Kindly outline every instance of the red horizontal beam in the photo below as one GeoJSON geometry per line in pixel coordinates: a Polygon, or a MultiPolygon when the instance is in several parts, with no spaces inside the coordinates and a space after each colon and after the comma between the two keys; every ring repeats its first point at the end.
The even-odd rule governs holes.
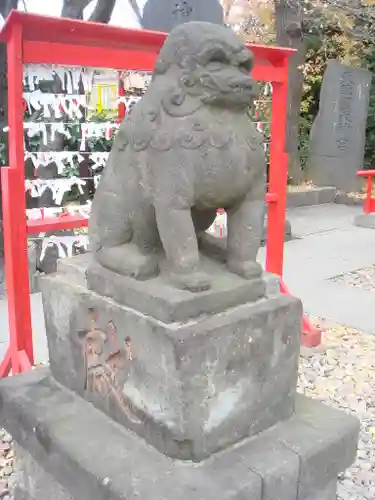
{"type": "Polygon", "coordinates": [[[357,171],[356,175],[360,177],[370,177],[375,176],[375,170],[359,170],[361,171],[357,171]]]}
{"type": "MultiPolygon", "coordinates": [[[[109,50],[104,47],[89,47],[82,45],[68,45],[61,43],[53,43],[45,44],[44,42],[26,41],[23,46],[23,63],[73,65],[78,66],[108,68],[121,70],[125,69],[143,71],[153,71],[157,56],[157,52],[143,52],[136,50],[113,49],[109,50]]],[[[274,82],[282,82],[287,80],[287,66],[279,68],[268,64],[264,64],[264,60],[259,64],[255,64],[252,75],[255,80],[274,82]]]]}
{"type": "Polygon", "coordinates": [[[266,45],[261,45],[257,44],[247,43],[246,45],[254,54],[255,58],[262,59],[269,61],[272,65],[279,66],[283,61],[283,60],[287,59],[297,51],[295,49],[283,47],[266,45]]]}
{"type": "MultiPolygon", "coordinates": [[[[157,57],[156,53],[149,52],[149,53],[136,51],[114,50],[109,51],[102,47],[90,47],[90,51],[86,46],[73,46],[61,44],[50,44],[46,45],[42,42],[24,42],[24,63],[47,64],[73,65],[78,66],[108,68],[121,70],[126,69],[138,71],[153,71],[157,57]]],[[[283,68],[276,68],[270,65],[259,65],[255,64],[252,75],[255,80],[271,82],[284,82],[287,78],[287,71],[283,68]]]]}
{"type": "Polygon", "coordinates": [[[112,68],[110,69],[124,70],[153,71],[157,56],[157,52],[142,52],[135,50],[118,50],[113,49],[109,50],[104,47],[89,47],[82,45],[68,45],[61,43],[53,43],[45,44],[44,42],[26,41],[23,46],[23,63],[71,65],[89,67],[112,68]]]}
{"type": "Polygon", "coordinates": [[[66,215],[68,216],[56,217],[47,217],[43,219],[31,220],[27,221],[27,234],[33,234],[42,232],[46,232],[62,230],[68,230],[76,228],[84,227],[88,227],[88,219],[83,216],[78,216],[66,215]]]}
{"type": "Polygon", "coordinates": [[[21,25],[24,40],[31,40],[45,42],[62,42],[68,44],[80,45],[85,44],[101,46],[129,48],[137,46],[141,47],[145,50],[149,50],[153,47],[155,51],[159,51],[166,38],[166,34],[159,32],[155,32],[146,30],[123,28],[109,25],[78,20],[33,14],[13,10],[8,17],[0,36],[0,41],[6,41],[10,36],[15,25],[21,25]]]}
{"type": "MultiPolygon", "coordinates": [[[[0,41],[8,41],[15,25],[21,25],[24,40],[46,42],[58,42],[70,45],[87,45],[121,49],[132,48],[137,48],[141,50],[158,52],[162,46],[167,35],[163,33],[140,29],[131,29],[97,23],[20,12],[13,10],[7,19],[4,27],[0,35],[0,41]]],[[[281,61],[294,53],[295,49],[257,44],[247,44],[257,58],[264,58],[277,66],[281,61]]]]}

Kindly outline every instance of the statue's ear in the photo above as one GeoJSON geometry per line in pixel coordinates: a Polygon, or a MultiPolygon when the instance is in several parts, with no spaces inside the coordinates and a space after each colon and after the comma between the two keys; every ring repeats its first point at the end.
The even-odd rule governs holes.
{"type": "Polygon", "coordinates": [[[178,117],[187,116],[192,114],[203,105],[201,99],[194,96],[188,95],[185,91],[181,89],[181,92],[166,93],[162,100],[162,105],[165,112],[172,116],[178,117]]]}
{"type": "Polygon", "coordinates": [[[171,89],[165,93],[162,99],[162,105],[166,113],[172,116],[179,117],[190,115],[202,106],[201,100],[195,97],[190,96],[186,93],[185,89],[180,86],[176,86],[171,89]]]}
{"type": "Polygon", "coordinates": [[[186,97],[186,93],[185,89],[182,88],[182,86],[176,86],[173,90],[170,96],[169,96],[171,104],[176,105],[174,106],[179,106],[183,105],[184,102],[186,97]]]}

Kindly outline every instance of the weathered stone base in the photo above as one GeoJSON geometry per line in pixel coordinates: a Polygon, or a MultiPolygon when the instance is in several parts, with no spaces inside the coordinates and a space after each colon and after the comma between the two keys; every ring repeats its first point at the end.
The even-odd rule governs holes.
{"type": "Polygon", "coordinates": [[[357,226],[365,228],[375,229],[375,213],[371,213],[367,214],[363,213],[361,214],[356,216],[354,220],[354,224],[357,226]]]}
{"type": "Polygon", "coordinates": [[[336,500],[336,476],[354,461],[359,428],[358,420],[300,395],[297,399],[295,416],[256,436],[213,456],[198,464],[173,460],[161,454],[132,433],[119,426],[89,403],[58,385],[51,376],[48,369],[38,369],[23,375],[0,381],[0,395],[1,403],[0,422],[12,435],[21,448],[18,458],[22,469],[21,480],[15,500],[162,500],[189,499],[210,500],[336,500]]]}
{"type": "Polygon", "coordinates": [[[266,286],[262,280],[248,282],[228,272],[225,267],[213,262],[206,265],[216,270],[212,290],[195,294],[177,290],[160,277],[144,282],[124,278],[97,266],[90,267],[87,279],[103,292],[98,295],[79,280],[81,258],[77,257],[75,271],[65,264],[56,275],[49,275],[41,281],[52,375],[59,383],[76,392],[119,423],[144,438],[161,452],[175,458],[198,461],[247,437],[262,431],[293,414],[297,381],[301,324],[301,302],[279,293],[255,301],[266,286]]]}
{"type": "MultiPolygon", "coordinates": [[[[75,500],[67,489],[54,479],[52,475],[44,470],[30,454],[22,448],[18,446],[17,451],[17,459],[20,470],[18,475],[20,482],[17,486],[14,495],[14,500],[75,500]]],[[[306,500],[336,500],[337,482],[335,478],[324,487],[306,497],[306,500]]],[[[267,491],[265,495],[260,497],[261,499],[274,500],[281,498],[287,500],[286,496],[279,497],[276,486],[273,491],[267,491]]],[[[300,497],[295,496],[295,485],[289,489],[293,495],[289,500],[298,500],[300,497]]],[[[252,500],[258,497],[246,497],[245,500],[252,500]]],[[[184,492],[182,491],[182,498],[184,498],[184,492]]],[[[233,496],[228,498],[235,498],[234,494],[233,496]]]]}
{"type": "Polygon", "coordinates": [[[20,446],[16,445],[15,454],[16,481],[15,490],[12,492],[14,500],[74,500],[66,488],[56,481],[52,475],[46,471],[30,453],[20,446]]]}

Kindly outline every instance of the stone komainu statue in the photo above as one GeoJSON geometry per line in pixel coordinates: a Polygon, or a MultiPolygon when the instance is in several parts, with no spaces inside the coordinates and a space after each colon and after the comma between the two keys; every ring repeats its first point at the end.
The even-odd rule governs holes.
{"type": "Polygon", "coordinates": [[[89,228],[91,246],[97,261],[106,268],[120,274],[143,280],[156,275],[159,270],[160,250],[164,249],[170,277],[177,287],[194,291],[204,290],[210,288],[210,278],[201,270],[197,237],[213,223],[217,208],[225,208],[228,215],[227,263],[229,269],[248,280],[261,276],[261,268],[256,262],[263,224],[265,181],[265,158],[261,136],[248,115],[248,107],[254,98],[256,85],[249,74],[253,64],[252,54],[232,30],[218,25],[200,22],[190,22],[177,27],[169,36],[159,54],[152,82],[144,96],[120,127],[93,202],[89,228]]]}

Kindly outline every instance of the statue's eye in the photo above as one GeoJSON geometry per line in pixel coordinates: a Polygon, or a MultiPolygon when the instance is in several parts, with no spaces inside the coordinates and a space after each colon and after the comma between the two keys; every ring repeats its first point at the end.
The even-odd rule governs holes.
{"type": "Polygon", "coordinates": [[[211,54],[209,58],[209,62],[211,63],[216,62],[214,63],[228,64],[229,62],[226,54],[223,50],[219,49],[218,49],[211,53],[211,54]]]}
{"type": "Polygon", "coordinates": [[[244,52],[241,52],[237,57],[237,64],[239,68],[241,71],[245,71],[248,73],[252,70],[253,66],[253,58],[251,57],[250,56],[248,51],[244,52]]]}
{"type": "Polygon", "coordinates": [[[239,64],[239,70],[247,74],[250,73],[251,69],[252,69],[252,65],[250,60],[249,60],[245,62],[239,64]]]}

